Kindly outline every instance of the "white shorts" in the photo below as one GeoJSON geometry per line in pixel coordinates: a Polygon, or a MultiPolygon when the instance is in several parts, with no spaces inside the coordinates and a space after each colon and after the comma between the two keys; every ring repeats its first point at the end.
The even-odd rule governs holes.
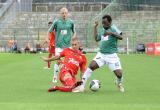
{"type": "Polygon", "coordinates": [[[57,56],[58,54],[58,57],[63,50],[62,48],[55,48],[55,55],[57,56]]]}
{"type": "Polygon", "coordinates": [[[105,54],[98,52],[96,56],[93,60],[97,62],[95,63],[97,63],[99,67],[101,67],[106,64],[107,66],[108,64],[109,69],[112,71],[119,69],[122,69],[121,65],[120,60],[116,53],[112,54],[105,54]]]}

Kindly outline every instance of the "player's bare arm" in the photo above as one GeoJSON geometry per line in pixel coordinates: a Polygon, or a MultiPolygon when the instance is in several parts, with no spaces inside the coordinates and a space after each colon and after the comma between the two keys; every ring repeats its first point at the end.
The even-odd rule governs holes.
{"type": "Polygon", "coordinates": [[[74,32],[72,36],[72,37],[76,37],[76,32],[74,32]]]}
{"type": "Polygon", "coordinates": [[[109,35],[113,35],[111,36],[118,38],[116,39],[122,40],[123,39],[122,35],[119,35],[119,34],[107,31],[105,31],[104,36],[109,35]]]}
{"type": "Polygon", "coordinates": [[[96,42],[97,42],[96,37],[98,33],[97,30],[98,25],[98,21],[96,21],[94,25],[94,35],[93,36],[96,42]]]}
{"type": "Polygon", "coordinates": [[[44,61],[48,62],[49,61],[53,61],[58,60],[62,57],[60,56],[54,56],[50,58],[46,57],[41,57],[44,61]]]}
{"type": "Polygon", "coordinates": [[[43,41],[41,45],[42,45],[43,48],[44,46],[44,45],[48,43],[49,42],[49,38],[47,36],[44,41],[43,41]]]}

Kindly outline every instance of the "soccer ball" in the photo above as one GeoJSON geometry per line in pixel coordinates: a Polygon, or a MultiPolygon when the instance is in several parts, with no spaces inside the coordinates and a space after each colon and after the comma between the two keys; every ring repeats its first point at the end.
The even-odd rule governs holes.
{"type": "Polygon", "coordinates": [[[95,79],[96,80],[91,80],[90,85],[90,89],[95,92],[96,91],[98,91],[100,87],[100,81],[95,79]]]}

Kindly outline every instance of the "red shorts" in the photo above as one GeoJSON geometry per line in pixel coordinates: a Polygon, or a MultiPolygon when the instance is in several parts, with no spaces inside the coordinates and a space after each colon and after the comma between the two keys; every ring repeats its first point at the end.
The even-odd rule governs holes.
{"type": "Polygon", "coordinates": [[[49,46],[49,49],[48,50],[50,54],[54,54],[55,56],[55,46],[49,46]]]}
{"type": "Polygon", "coordinates": [[[62,69],[61,70],[59,75],[61,83],[65,86],[70,86],[71,87],[76,83],[76,79],[75,76],[72,75],[72,71],[70,70],[64,69],[66,70],[62,69]]]}

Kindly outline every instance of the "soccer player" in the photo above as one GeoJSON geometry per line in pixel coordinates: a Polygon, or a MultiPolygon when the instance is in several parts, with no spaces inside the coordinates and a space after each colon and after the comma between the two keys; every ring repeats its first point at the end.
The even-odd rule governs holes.
{"type": "MultiPolygon", "coordinates": [[[[75,36],[75,33],[74,24],[72,20],[68,18],[68,9],[64,7],[60,9],[60,16],[62,16],[58,19],[54,21],[49,30],[50,34],[54,29],[55,31],[56,36],[55,39],[55,55],[59,55],[61,51],[65,48],[70,47],[71,36],[75,36]]],[[[56,64],[54,66],[54,73],[52,82],[57,82],[57,77],[59,70],[59,66],[61,62],[59,59],[56,64]]]]}
{"type": "Polygon", "coordinates": [[[117,55],[117,42],[118,40],[122,40],[122,33],[116,26],[112,24],[112,19],[110,15],[104,15],[102,18],[103,31],[100,33],[97,32],[98,22],[95,22],[94,29],[94,38],[96,42],[100,41],[100,50],[95,57],[91,62],[89,66],[86,70],[83,76],[82,75],[82,80],[83,84],[79,87],[79,92],[83,92],[84,90],[87,79],[90,77],[92,72],[97,69],[102,67],[104,65],[108,65],[109,69],[112,71],[113,71],[116,76],[115,84],[117,85],[118,89],[122,92],[124,92],[124,89],[122,85],[122,70],[120,60],[118,56],[117,55]]]}
{"type": "Polygon", "coordinates": [[[86,58],[79,49],[79,42],[77,38],[75,37],[73,38],[72,37],[71,43],[71,47],[69,48],[62,49],[64,50],[60,53],[60,55],[52,57],[53,58],[48,58],[42,57],[44,61],[52,61],[60,59],[61,57],[65,57],[64,58],[63,64],[60,70],[59,77],[60,80],[63,85],[64,86],[54,86],[48,89],[48,92],[50,92],[58,90],[64,92],[74,92],[74,90],[77,86],[81,84],[81,82],[77,82],[76,80],[76,76],[78,72],[79,67],[80,68],[82,75],[86,69],[86,58]]]}
{"type": "MultiPolygon", "coordinates": [[[[48,58],[51,58],[53,54],[54,56],[55,54],[55,30],[53,30],[53,31],[49,33],[44,43],[48,43],[48,49],[49,55],[48,53],[48,58]]],[[[49,60],[48,63],[48,67],[43,68],[45,69],[50,69],[51,62],[49,60]]],[[[48,28],[50,28],[53,22],[48,22],[48,28]]],[[[43,43],[43,45],[44,45],[44,44],[43,43]]]]}

